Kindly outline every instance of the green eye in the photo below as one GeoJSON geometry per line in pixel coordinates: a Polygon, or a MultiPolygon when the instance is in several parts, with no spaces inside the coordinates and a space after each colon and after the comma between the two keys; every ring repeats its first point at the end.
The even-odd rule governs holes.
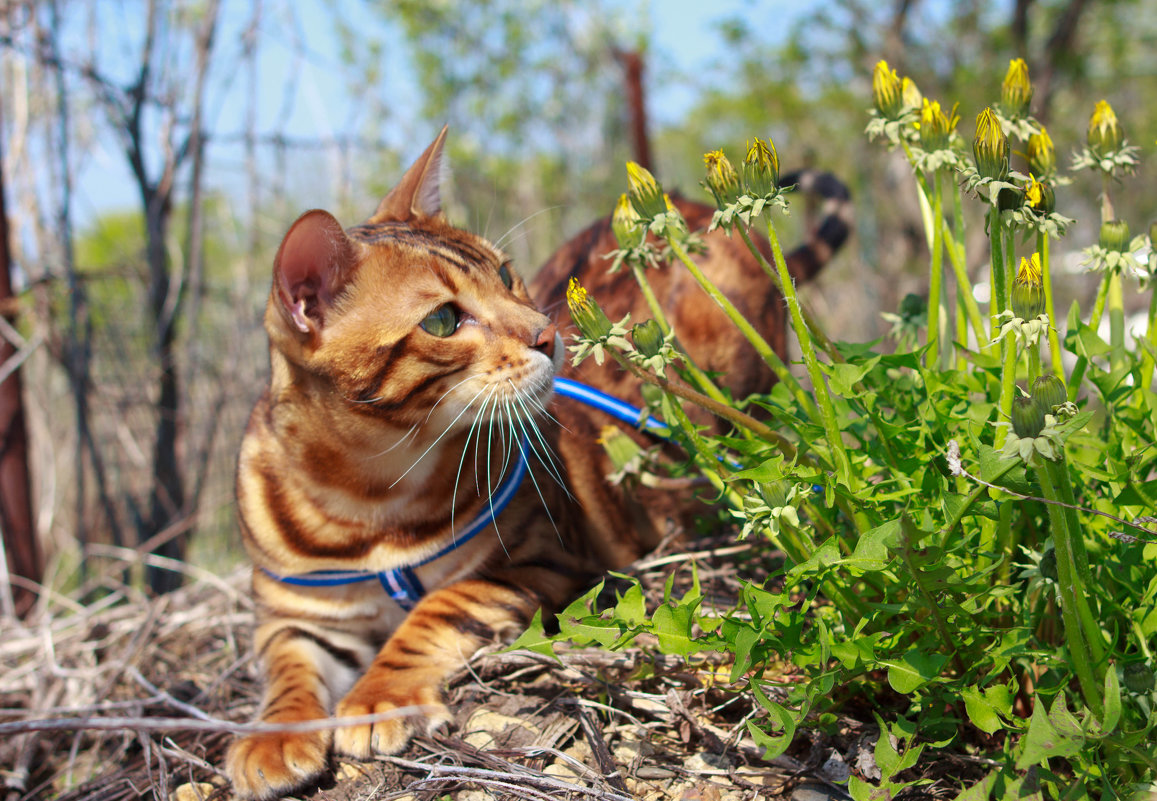
{"type": "Polygon", "coordinates": [[[459,323],[459,316],[457,310],[449,304],[444,304],[436,309],[421,321],[420,325],[422,329],[437,337],[448,337],[456,331],[459,323]]]}
{"type": "Polygon", "coordinates": [[[513,277],[508,265],[504,264],[499,267],[498,272],[500,279],[507,289],[512,288],[513,281],[513,277]]]}

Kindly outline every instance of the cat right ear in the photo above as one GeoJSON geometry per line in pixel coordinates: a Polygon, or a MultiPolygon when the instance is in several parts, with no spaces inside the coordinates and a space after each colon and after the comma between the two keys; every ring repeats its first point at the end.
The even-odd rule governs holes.
{"type": "Polygon", "coordinates": [[[381,202],[373,215],[366,222],[370,224],[389,222],[407,222],[416,218],[432,217],[441,213],[440,187],[443,158],[443,147],[449,126],[443,126],[437,137],[407,171],[401,180],[381,202]]]}
{"type": "Polygon", "coordinates": [[[353,243],[347,238],[341,226],[333,216],[323,210],[313,210],[304,214],[290,227],[281,244],[274,262],[274,289],[279,301],[279,307],[289,323],[300,332],[308,334],[321,328],[327,312],[348,278],[355,260],[353,243]]]}

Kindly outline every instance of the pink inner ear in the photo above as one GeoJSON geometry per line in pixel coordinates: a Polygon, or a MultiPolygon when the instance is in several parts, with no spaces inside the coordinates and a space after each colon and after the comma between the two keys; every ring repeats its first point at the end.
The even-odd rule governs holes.
{"type": "Polygon", "coordinates": [[[275,277],[283,306],[297,328],[307,333],[311,326],[320,323],[325,309],[340,290],[351,258],[350,245],[339,223],[327,212],[315,210],[306,213],[293,224],[283,240],[275,261],[275,277]]]}

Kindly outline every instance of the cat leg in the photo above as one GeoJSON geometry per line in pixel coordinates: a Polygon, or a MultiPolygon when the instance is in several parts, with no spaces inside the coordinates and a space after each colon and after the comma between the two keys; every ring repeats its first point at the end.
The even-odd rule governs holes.
{"type": "MultiPolygon", "coordinates": [[[[333,701],[352,685],[372,651],[359,641],[345,642],[351,637],[297,621],[281,619],[260,625],[255,634],[255,643],[265,679],[265,689],[260,720],[269,724],[296,723],[327,718],[333,701]]],[[[333,731],[328,729],[308,732],[274,732],[253,734],[233,742],[227,755],[226,770],[238,795],[244,798],[272,799],[293,791],[318,779],[327,769],[333,731]]]]}
{"type": "Polygon", "coordinates": [[[413,610],[380,651],[367,671],[336,708],[339,717],[412,709],[405,715],[368,725],[341,728],[335,732],[334,749],[339,753],[360,759],[395,753],[407,743],[419,718],[425,718],[427,730],[433,730],[451,718],[443,702],[442,687],[450,675],[463,666],[478,649],[498,636],[515,634],[527,625],[535,612],[557,592],[569,593],[571,581],[552,574],[554,592],[539,594],[525,572],[515,578],[470,579],[455,583],[430,593],[413,610]]]}

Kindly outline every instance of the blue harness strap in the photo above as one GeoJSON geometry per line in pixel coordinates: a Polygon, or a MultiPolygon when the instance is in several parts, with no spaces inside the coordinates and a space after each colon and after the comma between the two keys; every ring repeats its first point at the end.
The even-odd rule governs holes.
{"type": "MultiPolygon", "coordinates": [[[[386,593],[405,611],[409,612],[426,593],[415,572],[416,568],[439,559],[469,541],[495,521],[516,493],[528,469],[526,459],[529,445],[525,435],[519,443],[519,455],[511,474],[492,495],[488,506],[446,546],[434,554],[414,563],[377,572],[363,571],[326,570],[294,575],[279,575],[263,567],[262,571],[270,578],[286,584],[305,587],[332,587],[378,579],[386,593]]],[[[554,391],[560,396],[576,400],[662,438],[669,437],[670,428],[632,405],[579,382],[557,376],[554,380],[554,391]]]]}
{"type": "Polygon", "coordinates": [[[519,454],[511,473],[491,497],[487,508],[459,533],[454,536],[453,541],[437,552],[415,563],[377,572],[329,570],[293,575],[281,575],[262,567],[262,571],[272,579],[295,586],[312,587],[330,587],[363,582],[377,578],[388,595],[407,613],[426,593],[414,569],[439,559],[467,542],[489,526],[506,507],[517,491],[527,471],[526,454],[529,446],[525,436],[519,443],[519,454]]]}

